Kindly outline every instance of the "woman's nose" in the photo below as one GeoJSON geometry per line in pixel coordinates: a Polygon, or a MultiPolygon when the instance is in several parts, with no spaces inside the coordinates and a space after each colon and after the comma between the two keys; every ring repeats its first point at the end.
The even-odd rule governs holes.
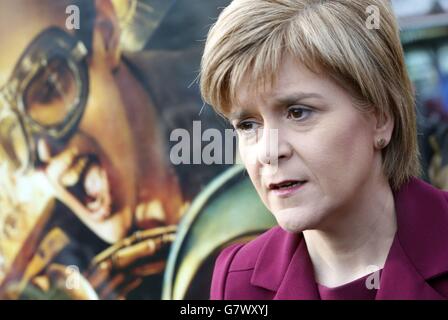
{"type": "Polygon", "coordinates": [[[260,163],[264,165],[276,166],[281,159],[286,159],[290,157],[292,153],[291,147],[288,141],[284,137],[281,133],[280,129],[274,128],[269,128],[265,127],[265,128],[261,130],[261,135],[258,140],[257,149],[257,158],[260,163]]]}

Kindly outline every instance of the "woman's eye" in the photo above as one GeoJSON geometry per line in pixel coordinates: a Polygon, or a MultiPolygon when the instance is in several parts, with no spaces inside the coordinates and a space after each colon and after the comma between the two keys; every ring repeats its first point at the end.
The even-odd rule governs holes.
{"type": "Polygon", "coordinates": [[[235,126],[236,130],[244,132],[248,132],[253,130],[256,128],[256,124],[252,121],[244,121],[237,123],[235,126]]]}
{"type": "Polygon", "coordinates": [[[290,107],[287,111],[287,118],[290,119],[297,121],[302,121],[309,117],[313,112],[311,109],[302,107],[290,107]]]}

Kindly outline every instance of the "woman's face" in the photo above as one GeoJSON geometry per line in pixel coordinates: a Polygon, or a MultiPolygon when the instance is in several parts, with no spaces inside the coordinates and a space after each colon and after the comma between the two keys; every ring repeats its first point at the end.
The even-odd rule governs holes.
{"type": "Polygon", "coordinates": [[[264,203],[275,216],[280,226],[291,232],[299,232],[309,229],[319,229],[332,222],[332,218],[353,208],[365,188],[366,182],[381,173],[381,153],[374,148],[374,143],[384,132],[378,129],[377,120],[373,113],[362,113],[355,107],[350,95],[334,82],[321,75],[315,74],[290,57],[286,57],[277,75],[277,79],[271,88],[255,92],[249,92],[244,84],[237,95],[238,106],[233,106],[229,117],[238,134],[240,156],[259,195],[264,203]]]}

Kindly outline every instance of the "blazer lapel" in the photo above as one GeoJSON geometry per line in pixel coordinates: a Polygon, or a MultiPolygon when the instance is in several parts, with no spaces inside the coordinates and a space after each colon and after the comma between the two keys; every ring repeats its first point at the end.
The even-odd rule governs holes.
{"type": "Polygon", "coordinates": [[[412,179],[394,195],[397,220],[397,232],[384,266],[376,299],[413,299],[417,300],[432,299],[446,299],[429,285],[427,281],[433,277],[448,272],[448,251],[446,247],[448,240],[448,203],[443,192],[418,179],[412,179]]]}
{"type": "Polygon", "coordinates": [[[385,290],[379,297],[400,297],[412,299],[436,299],[445,298],[436,292],[427,282],[427,280],[448,273],[448,200],[447,193],[437,189],[421,180],[413,178],[395,194],[395,203],[397,218],[397,235],[385,266],[384,278],[380,283],[384,282],[385,290]]]}
{"type": "Polygon", "coordinates": [[[319,295],[317,291],[317,287],[314,281],[314,274],[311,262],[306,248],[306,244],[301,234],[295,234],[286,232],[279,227],[276,227],[272,235],[266,242],[259,254],[257,260],[251,280],[251,284],[275,292],[274,299],[282,299],[286,300],[295,299],[319,299],[319,295]]]}
{"type": "Polygon", "coordinates": [[[401,246],[398,236],[396,235],[387,258],[385,265],[381,274],[380,285],[376,296],[376,300],[392,300],[396,299],[405,300],[435,300],[446,299],[432,288],[418,272],[413,264],[409,259],[401,246]]]}
{"type": "Polygon", "coordinates": [[[282,281],[274,298],[274,300],[289,300],[293,299],[302,300],[320,300],[320,297],[317,286],[315,282],[314,271],[312,265],[306,246],[306,242],[302,240],[299,245],[284,276],[282,281]]]}

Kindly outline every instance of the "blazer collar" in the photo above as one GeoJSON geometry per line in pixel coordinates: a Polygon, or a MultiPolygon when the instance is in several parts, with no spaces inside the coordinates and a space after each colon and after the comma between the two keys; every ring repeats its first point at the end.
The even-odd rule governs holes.
{"type": "Polygon", "coordinates": [[[396,234],[385,264],[381,274],[380,282],[380,286],[377,292],[376,299],[379,300],[390,300],[397,299],[406,300],[435,300],[446,299],[441,295],[428,284],[426,280],[418,271],[415,265],[403,248],[400,242],[398,233],[396,234]]]}
{"type": "Polygon", "coordinates": [[[448,271],[448,252],[447,248],[448,238],[448,198],[447,194],[420,180],[414,178],[395,194],[395,206],[397,215],[398,237],[401,246],[411,262],[426,281],[427,280],[442,274],[448,271]]]}
{"type": "MultiPolygon", "coordinates": [[[[405,298],[412,299],[437,299],[444,298],[427,284],[427,280],[431,279],[448,272],[448,251],[446,247],[448,240],[448,198],[445,193],[418,179],[413,178],[394,195],[397,220],[397,232],[386,261],[382,274],[377,299],[405,298]]],[[[259,253],[251,279],[251,284],[276,292],[275,299],[319,299],[318,293],[311,261],[302,234],[291,234],[277,227],[259,253]]]]}

